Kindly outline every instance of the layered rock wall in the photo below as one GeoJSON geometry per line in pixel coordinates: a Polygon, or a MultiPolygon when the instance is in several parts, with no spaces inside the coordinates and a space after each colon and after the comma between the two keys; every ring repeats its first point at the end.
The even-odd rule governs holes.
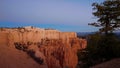
{"type": "Polygon", "coordinates": [[[4,28],[4,31],[0,31],[6,33],[8,37],[9,41],[7,42],[11,44],[11,40],[14,42],[12,43],[17,42],[23,42],[24,43],[29,41],[30,42],[40,42],[41,40],[46,38],[51,39],[61,39],[65,41],[67,41],[71,38],[77,38],[76,33],[74,32],[61,32],[57,30],[49,29],[44,29],[29,27],[30,28],[27,27],[23,28],[18,28],[10,29],[4,28]]]}
{"type": "Polygon", "coordinates": [[[43,60],[41,61],[45,64],[47,64],[48,68],[75,68],[78,62],[77,53],[78,50],[86,48],[87,42],[85,39],[81,39],[77,38],[77,36],[75,32],[61,32],[57,30],[49,29],[43,29],[31,27],[25,27],[23,28],[6,29],[2,29],[0,32],[0,39],[4,38],[4,42],[6,42],[8,46],[14,47],[17,46],[17,48],[21,50],[21,48],[23,49],[26,45],[26,49],[24,51],[28,53],[29,53],[29,51],[31,56],[31,51],[35,51],[33,52],[32,53],[32,54],[35,60],[36,58],[41,59],[43,60]],[[14,45],[16,46],[13,46],[14,45]],[[34,53],[36,54],[33,54],[34,53]]]}

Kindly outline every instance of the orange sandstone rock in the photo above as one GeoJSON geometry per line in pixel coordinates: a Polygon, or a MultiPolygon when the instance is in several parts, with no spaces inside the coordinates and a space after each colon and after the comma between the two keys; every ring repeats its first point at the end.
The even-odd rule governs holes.
{"type": "Polygon", "coordinates": [[[77,36],[75,32],[61,32],[57,30],[49,29],[43,29],[31,27],[25,27],[23,28],[8,29],[4,29],[4,31],[0,31],[0,35],[1,35],[0,38],[5,38],[4,42],[5,40],[11,48],[12,46],[13,48],[14,43],[20,43],[21,46],[20,47],[24,46],[24,45],[28,47],[29,48],[25,51],[33,50],[35,53],[34,55],[38,58],[40,58],[44,60],[44,62],[42,62],[48,66],[48,68],[76,68],[77,62],[78,64],[77,51],[81,49],[85,49],[87,44],[87,41],[85,39],[81,39],[77,38],[77,36]],[[1,37],[2,35],[5,37],[1,37]],[[30,44],[29,46],[27,45],[30,44]]]}

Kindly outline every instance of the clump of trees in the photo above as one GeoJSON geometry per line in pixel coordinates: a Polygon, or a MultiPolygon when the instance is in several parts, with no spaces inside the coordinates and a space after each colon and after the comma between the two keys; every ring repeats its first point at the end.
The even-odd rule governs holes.
{"type": "Polygon", "coordinates": [[[88,68],[89,66],[93,66],[93,65],[101,63],[109,60],[115,58],[119,58],[120,56],[120,39],[116,38],[118,37],[113,34],[112,33],[107,35],[107,36],[103,34],[95,33],[97,34],[90,35],[88,39],[88,44],[86,49],[84,50],[86,51],[79,51],[78,53],[79,61],[81,61],[82,62],[81,67],[82,68],[88,68]]]}
{"type": "MultiPolygon", "coordinates": [[[[33,59],[38,63],[41,64],[45,63],[43,62],[45,61],[41,58],[40,57],[36,57],[35,54],[36,53],[35,50],[31,49],[29,49],[29,46],[33,45],[33,42],[28,41],[27,43],[19,42],[15,42],[14,44],[16,49],[21,50],[25,52],[33,59]]],[[[40,44],[37,44],[41,42],[36,42],[36,45],[39,47],[40,44]]],[[[34,42],[34,44],[35,44],[35,43],[34,42]]]]}
{"type": "Polygon", "coordinates": [[[88,36],[88,44],[86,49],[84,50],[86,51],[79,51],[78,53],[79,61],[83,62],[81,64],[81,68],[88,68],[90,66],[106,61],[111,59],[120,57],[120,39],[112,32],[118,30],[120,27],[120,0],[105,0],[104,2],[100,3],[94,3],[92,4],[94,12],[93,13],[94,16],[98,18],[97,22],[93,23],[90,23],[88,24],[96,27],[100,27],[99,32],[95,34],[91,35],[88,36]]]}

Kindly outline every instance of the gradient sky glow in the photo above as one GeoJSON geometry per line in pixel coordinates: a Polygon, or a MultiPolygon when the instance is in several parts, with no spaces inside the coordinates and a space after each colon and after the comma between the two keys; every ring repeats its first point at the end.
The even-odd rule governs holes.
{"type": "Polygon", "coordinates": [[[95,31],[98,29],[96,28],[91,26],[87,26],[89,25],[87,24],[95,21],[97,20],[92,18],[94,17],[92,14],[92,8],[91,4],[94,2],[101,2],[105,0],[102,0],[69,0],[0,0],[0,27],[10,27],[27,26],[34,26],[42,28],[52,28],[57,29],[63,31],[69,31],[82,32],[95,31]]]}

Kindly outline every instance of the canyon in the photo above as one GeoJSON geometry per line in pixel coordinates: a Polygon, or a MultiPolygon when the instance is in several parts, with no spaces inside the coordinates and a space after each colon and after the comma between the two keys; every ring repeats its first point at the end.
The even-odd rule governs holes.
{"type": "Polygon", "coordinates": [[[76,67],[78,63],[77,51],[80,50],[85,49],[87,45],[87,43],[86,39],[78,38],[76,32],[62,32],[58,30],[52,29],[45,29],[29,26],[27,27],[9,28],[0,28],[0,51],[1,49],[0,58],[0,68],[22,68],[20,67],[25,68],[76,68],[76,67]],[[2,61],[6,60],[5,61],[5,62],[2,61]],[[29,60],[28,58],[29,56],[29,60]]]}

